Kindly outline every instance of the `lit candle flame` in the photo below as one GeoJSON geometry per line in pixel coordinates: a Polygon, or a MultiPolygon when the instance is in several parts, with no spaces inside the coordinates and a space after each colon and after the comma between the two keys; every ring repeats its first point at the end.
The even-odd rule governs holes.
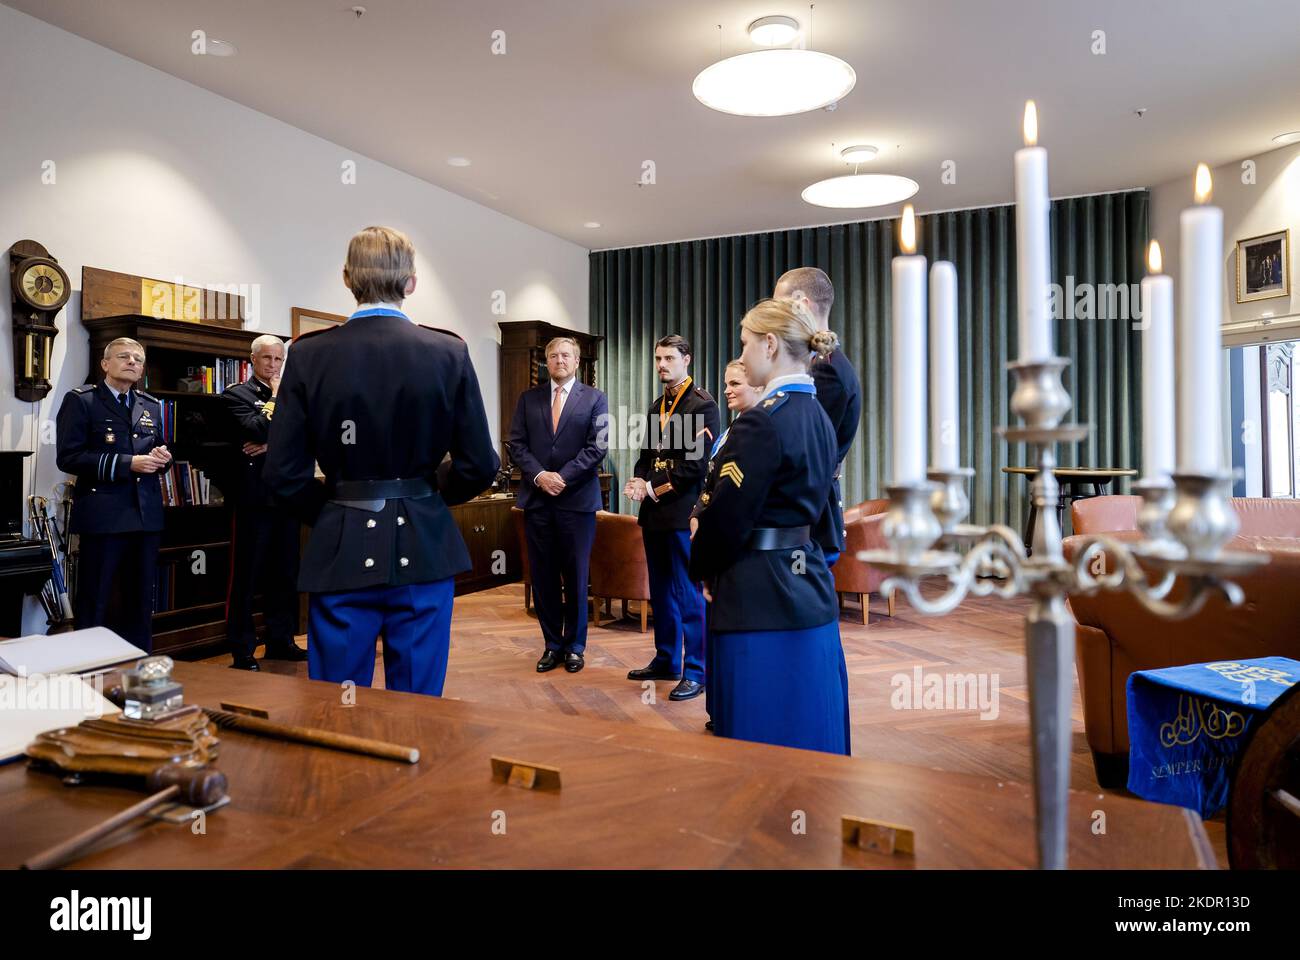
{"type": "Polygon", "coordinates": [[[900,249],[903,254],[911,255],[916,253],[916,231],[914,210],[912,204],[907,204],[904,208],[902,216],[900,235],[900,249]]]}
{"type": "Polygon", "coordinates": [[[1160,247],[1158,241],[1152,240],[1149,246],[1148,257],[1148,266],[1150,274],[1160,274],[1162,271],[1162,256],[1160,247]]]}
{"type": "Polygon", "coordinates": [[[1212,195],[1212,178],[1208,166],[1204,163],[1199,163],[1196,169],[1195,180],[1195,202],[1199,204],[1208,203],[1212,195]]]}
{"type": "Polygon", "coordinates": [[[1034,100],[1028,100],[1025,105],[1023,131],[1024,129],[1024,142],[1026,146],[1031,147],[1036,145],[1038,133],[1038,123],[1036,106],[1034,100]]]}

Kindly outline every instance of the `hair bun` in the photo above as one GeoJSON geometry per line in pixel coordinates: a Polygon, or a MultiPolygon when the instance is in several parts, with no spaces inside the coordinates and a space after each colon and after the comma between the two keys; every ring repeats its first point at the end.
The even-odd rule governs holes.
{"type": "Polygon", "coordinates": [[[810,350],[820,357],[825,357],[835,350],[839,344],[838,335],[832,331],[828,329],[815,331],[809,339],[810,350]]]}

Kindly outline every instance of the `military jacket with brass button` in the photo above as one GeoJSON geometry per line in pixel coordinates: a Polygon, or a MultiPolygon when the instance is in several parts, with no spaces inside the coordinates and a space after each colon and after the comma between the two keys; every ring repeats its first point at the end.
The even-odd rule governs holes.
{"type": "Polygon", "coordinates": [[[719,434],[721,417],[717,403],[706,391],[690,382],[674,407],[674,394],[668,394],[655,400],[648,414],[645,441],[634,469],[634,475],[644,480],[655,495],[655,500],[648,496],[641,502],[638,522],[643,528],[653,530],[687,530],[693,508],[700,494],[712,447],[719,434]],[[661,411],[672,411],[664,426],[660,428],[661,411]]]}
{"type": "Polygon", "coordinates": [[[355,312],[345,324],[298,336],[289,352],[274,405],[262,480],[275,497],[313,527],[302,558],[298,587],[305,592],[325,592],[435,582],[471,568],[470,556],[448,506],[465,502],[488,488],[500,464],[489,431],[482,395],[466,343],[455,334],[416,325],[395,308],[377,307],[355,312]],[[431,496],[386,500],[378,512],[339,503],[333,486],[338,482],[425,479],[437,488],[431,496]],[[315,478],[316,463],[325,477],[324,483],[315,478]]]}
{"type": "Polygon", "coordinates": [[[709,583],[713,600],[708,610],[709,631],[793,630],[819,626],[838,618],[838,609],[833,579],[811,529],[826,507],[835,464],[836,440],[830,421],[816,398],[811,384],[797,383],[776,390],[732,422],[725,444],[718,451],[712,472],[715,476],[708,501],[696,507],[698,526],[691,544],[690,579],[709,583]],[[758,528],[791,528],[810,527],[808,540],[796,547],[757,551],[748,545],[751,532],[758,528]]]}
{"type": "Polygon", "coordinates": [[[119,403],[105,384],[79,386],[65,395],[56,418],[58,468],[76,477],[70,533],[98,534],[160,531],[163,527],[163,506],[159,474],[143,474],[131,472],[131,457],[144,454],[163,444],[161,404],[147,392],[131,389],[128,408],[119,403]]]}

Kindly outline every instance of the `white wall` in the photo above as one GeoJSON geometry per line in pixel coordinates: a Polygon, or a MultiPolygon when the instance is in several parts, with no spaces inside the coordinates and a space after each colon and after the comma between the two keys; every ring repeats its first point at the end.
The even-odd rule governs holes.
{"type": "MultiPolygon", "coordinates": [[[[1224,211],[1224,321],[1230,328],[1267,318],[1275,321],[1300,320],[1300,286],[1297,271],[1300,261],[1295,245],[1300,241],[1300,144],[1294,144],[1213,169],[1213,202],[1224,211]],[[1236,304],[1236,241],[1283,230],[1290,229],[1290,256],[1291,296],[1236,304]],[[1254,183],[1243,183],[1246,162],[1253,164],[1254,183]]],[[[1160,242],[1167,272],[1177,278],[1179,271],[1179,213],[1192,203],[1194,162],[1189,162],[1187,176],[1152,188],[1152,237],[1160,242]]],[[[1273,339],[1292,339],[1299,335],[1293,332],[1273,339]]]]}
{"type": "MultiPolygon", "coordinates": [[[[418,250],[419,289],[405,306],[416,321],[457,331],[470,345],[493,433],[497,440],[499,320],[539,319],[579,330],[588,330],[588,251],[527,225],[10,9],[0,5],[0,245],[31,238],[44,244],[70,275],[76,292],[57,320],[62,331],[54,343],[54,389],[40,405],[21,402],[14,397],[10,297],[0,294],[0,449],[35,449],[26,491],[47,494],[62,477],[55,466],[49,425],[65,392],[84,381],[88,368],[88,336],[79,319],[82,265],[193,283],[256,285],[257,328],[288,336],[292,306],[345,314],[355,307],[339,276],[348,238],[359,228],[379,222],[406,231],[418,250]],[[505,291],[505,316],[491,313],[493,291],[505,291]],[[356,184],[342,183],[342,163],[356,162],[356,184]],[[55,183],[42,183],[45,161],[54,161],[55,183]]],[[[24,632],[43,631],[43,618],[31,600],[24,632]]]]}

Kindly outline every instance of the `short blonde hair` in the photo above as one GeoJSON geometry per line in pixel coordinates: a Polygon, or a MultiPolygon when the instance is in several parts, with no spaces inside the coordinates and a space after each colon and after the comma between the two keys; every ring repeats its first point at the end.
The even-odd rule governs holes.
{"type": "Polygon", "coordinates": [[[545,346],[544,355],[549,358],[550,353],[553,347],[561,343],[568,343],[572,345],[574,350],[575,359],[580,359],[581,355],[581,351],[580,346],[574,338],[566,336],[560,336],[551,339],[545,346]]]}
{"type": "Polygon", "coordinates": [[[127,345],[136,348],[143,356],[146,352],[145,347],[141,343],[134,339],[122,337],[113,340],[106,344],[103,353],[103,359],[108,359],[113,348],[119,345],[127,345]]]}
{"type": "Polygon", "coordinates": [[[725,379],[727,372],[734,368],[738,368],[743,371],[745,370],[745,364],[742,358],[736,358],[729,362],[724,369],[724,379],[725,379]]]}
{"type": "Polygon", "coordinates": [[[784,345],[787,351],[794,359],[800,360],[806,365],[810,364],[814,356],[822,357],[831,353],[838,344],[838,337],[833,331],[821,329],[809,310],[800,303],[782,300],[768,299],[757,302],[746,314],[742,320],[742,327],[758,335],[774,334],[784,345]]]}
{"type": "Polygon", "coordinates": [[[380,226],[369,226],[351,237],[344,267],[344,279],[358,303],[398,303],[404,300],[407,281],[415,274],[414,260],[415,250],[410,240],[400,231],[380,226]]]}

